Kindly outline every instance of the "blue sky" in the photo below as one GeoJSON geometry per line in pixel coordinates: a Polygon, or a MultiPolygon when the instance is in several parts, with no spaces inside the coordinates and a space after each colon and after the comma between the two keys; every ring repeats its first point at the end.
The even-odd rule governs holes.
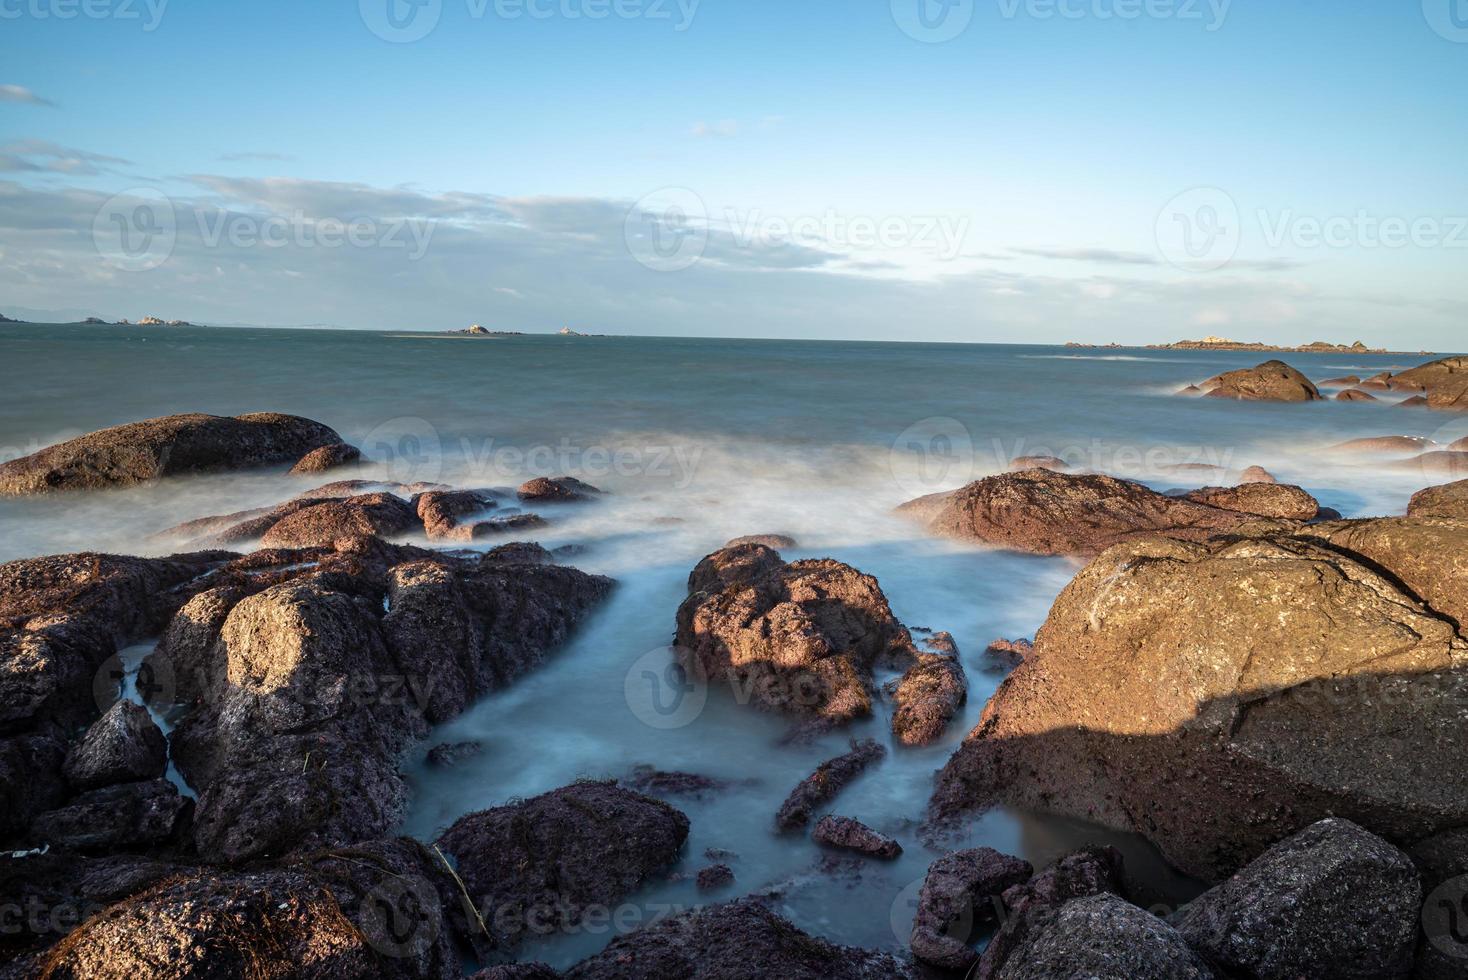
{"type": "Polygon", "coordinates": [[[222,3],[216,0],[0,0],[0,309],[85,310],[132,318],[149,312],[201,321],[439,329],[478,323],[509,329],[575,328],[608,332],[997,341],[1154,341],[1209,333],[1281,341],[1323,339],[1439,349],[1459,348],[1468,311],[1468,0],[1301,0],[870,0],[463,0],[222,3]],[[165,254],[120,256],[107,239],[117,210],[132,219],[138,207],[167,208],[165,254]],[[389,2],[416,41],[379,37],[389,2]],[[332,222],[359,222],[360,241],[330,246],[332,222]],[[946,42],[912,26],[919,2],[946,42]]]}

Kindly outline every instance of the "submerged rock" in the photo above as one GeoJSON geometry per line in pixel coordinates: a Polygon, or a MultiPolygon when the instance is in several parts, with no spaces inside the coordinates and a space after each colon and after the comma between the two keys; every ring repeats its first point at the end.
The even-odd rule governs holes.
{"type": "Polygon", "coordinates": [[[817,809],[832,801],[844,787],[868,768],[886,756],[886,749],[872,739],[851,742],[851,752],[822,763],[813,773],[794,788],[782,805],[776,816],[776,826],[783,831],[791,831],[805,827],[817,809]]]}
{"type": "Polygon", "coordinates": [[[521,500],[529,502],[552,503],[586,502],[604,494],[602,490],[580,480],[568,476],[552,477],[539,477],[526,482],[519,487],[517,494],[521,500]]]}
{"type": "Polygon", "coordinates": [[[717,552],[703,559],[689,576],[688,597],[678,609],[676,650],[686,669],[711,683],[728,682],[761,707],[810,716],[834,725],[872,712],[873,666],[882,659],[897,661],[916,656],[910,635],[893,615],[876,579],[830,558],[785,563],[776,551],[760,545],[746,545],[717,552]]]}
{"type": "Polygon", "coordinates": [[[1380,454],[1409,455],[1421,453],[1435,445],[1431,440],[1412,436],[1381,436],[1354,439],[1327,447],[1326,452],[1341,454],[1380,454]]]}
{"type": "Polygon", "coordinates": [[[944,970],[968,971],[978,959],[978,954],[969,944],[977,938],[976,924],[995,919],[997,899],[1007,890],[1028,880],[1034,870],[1029,863],[988,848],[975,848],[952,853],[939,858],[929,866],[920,892],[911,937],[912,954],[924,963],[944,970]]]}
{"type": "Polygon", "coordinates": [[[725,549],[741,547],[747,545],[761,545],[776,550],[798,548],[798,542],[793,536],[782,534],[755,534],[732,539],[725,544],[725,549]]]}
{"type": "Polygon", "coordinates": [[[701,891],[707,891],[714,890],[732,885],[735,880],[735,876],[731,868],[725,864],[714,864],[701,869],[696,874],[696,887],[701,891]]]}
{"type": "Polygon", "coordinates": [[[1340,392],[1335,396],[1335,400],[1342,402],[1375,402],[1379,400],[1375,396],[1364,390],[1357,388],[1352,388],[1340,392]]]}
{"type": "Polygon", "coordinates": [[[889,954],[835,945],[805,933],[756,901],[744,899],[665,918],[627,935],[616,937],[602,952],[566,970],[566,980],[768,980],[914,980],[909,966],[889,954]]]}
{"type": "Polygon", "coordinates": [[[339,442],[314,449],[299,459],[289,472],[290,475],[311,475],[325,472],[360,461],[362,453],[359,449],[348,444],[339,442]]]}
{"type": "Polygon", "coordinates": [[[545,936],[577,925],[589,907],[609,907],[676,860],[687,837],[689,822],[681,812],[662,802],[607,783],[580,782],[522,802],[461,817],[437,840],[437,846],[455,860],[457,873],[477,913],[473,923],[460,923],[482,951],[511,949],[527,938],[545,936]]]}
{"type": "Polygon", "coordinates": [[[373,493],[343,499],[318,502],[294,510],[275,521],[261,536],[261,543],[268,548],[330,547],[337,539],[357,536],[377,536],[386,538],[409,532],[418,525],[417,515],[407,502],[390,493],[373,493]]]}
{"type": "Polygon", "coordinates": [[[899,841],[880,833],[852,818],[828,815],[817,822],[812,832],[812,840],[817,844],[856,852],[871,857],[892,861],[903,853],[899,841]]]}
{"type": "Polygon", "coordinates": [[[1468,784],[1440,776],[1468,763],[1456,718],[1466,679],[1459,667],[1468,648],[1439,607],[1427,608],[1398,583],[1413,578],[1417,596],[1436,591],[1456,602],[1451,572],[1432,573],[1393,554],[1406,535],[1447,534],[1449,528],[1376,529],[1365,522],[1322,531],[1332,541],[1288,536],[1194,544],[1155,539],[1114,547],[1087,566],[1060,595],[1028,658],[1003,683],[975,728],[941,773],[933,803],[936,817],[999,802],[1079,817],[1147,835],[1181,870],[1217,881],[1276,842],[1327,815],[1342,815],[1395,839],[1411,839],[1468,821],[1468,784]],[[1374,557],[1351,555],[1352,546],[1371,551],[1374,557]]]}
{"type": "Polygon", "coordinates": [[[474,540],[474,525],[464,523],[462,518],[492,509],[498,505],[494,495],[486,491],[462,491],[425,492],[416,498],[416,511],[430,540],[474,540]]]}
{"type": "Polygon", "coordinates": [[[1201,896],[1180,911],[1173,921],[1184,940],[1220,967],[1263,980],[1290,980],[1307,975],[1342,980],[1388,980],[1407,977],[1411,970],[1422,892],[1416,869],[1404,853],[1345,819],[1326,819],[1275,846],[1224,883],[1201,896]]]}
{"type": "Polygon", "coordinates": [[[1066,475],[1041,469],[986,478],[956,491],[913,500],[899,509],[925,521],[932,531],[947,536],[979,540],[996,546],[1039,554],[1093,555],[1116,543],[1144,535],[1159,534],[1186,540],[1201,540],[1238,529],[1252,519],[1250,515],[1156,492],[1141,484],[1102,475],[1066,475]]]}
{"type": "Polygon", "coordinates": [[[1318,389],[1300,372],[1280,360],[1270,360],[1254,367],[1228,372],[1209,379],[1201,385],[1208,397],[1229,399],[1292,402],[1318,401],[1324,399],[1318,389]]]}
{"type": "Polygon", "coordinates": [[[246,469],[293,461],[311,449],[341,442],[340,436],[328,427],[308,419],[274,413],[257,413],[228,418],[195,413],[163,417],[102,429],[0,465],[0,495],[19,495],[78,489],[96,489],[132,485],[174,475],[246,469]]]}

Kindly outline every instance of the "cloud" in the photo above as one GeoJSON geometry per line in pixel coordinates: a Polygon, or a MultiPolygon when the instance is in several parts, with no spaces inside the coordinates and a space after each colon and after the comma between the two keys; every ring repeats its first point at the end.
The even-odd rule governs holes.
{"type": "Polygon", "coordinates": [[[1026,256],[1057,260],[1080,261],[1108,264],[1151,266],[1161,264],[1155,257],[1140,253],[1097,248],[1044,249],[1039,248],[1015,248],[1010,251],[1026,256]]]}
{"type": "Polygon", "coordinates": [[[740,126],[736,120],[728,119],[711,123],[700,121],[694,124],[690,131],[692,135],[698,138],[732,138],[739,134],[740,126]]]}
{"type": "Polygon", "coordinates": [[[130,162],[120,158],[62,146],[46,140],[27,139],[0,144],[0,172],[54,173],[75,176],[93,176],[112,171],[113,165],[125,165],[130,162]]]}
{"type": "Polygon", "coordinates": [[[26,104],[49,107],[55,107],[56,103],[41,97],[31,90],[23,86],[11,84],[2,84],[0,88],[0,102],[26,104]]]}
{"type": "Polygon", "coordinates": [[[274,152],[244,151],[220,155],[217,159],[223,162],[253,162],[257,161],[274,162],[286,162],[296,160],[292,155],[274,152]]]}

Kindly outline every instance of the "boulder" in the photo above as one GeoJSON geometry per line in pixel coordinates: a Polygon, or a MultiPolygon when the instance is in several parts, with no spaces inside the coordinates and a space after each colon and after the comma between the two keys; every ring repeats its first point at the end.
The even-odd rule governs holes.
{"type": "Polygon", "coordinates": [[[1412,455],[1420,453],[1434,445],[1432,441],[1421,437],[1405,436],[1381,436],[1355,439],[1340,443],[1327,448],[1326,452],[1342,454],[1351,454],[1412,455]]]}
{"type": "Polygon", "coordinates": [[[976,924],[995,919],[999,897],[1009,889],[1028,881],[1034,869],[1029,863],[988,848],[975,848],[951,853],[936,860],[929,867],[920,891],[911,937],[911,950],[917,959],[938,969],[968,972],[979,957],[970,944],[978,938],[976,924]]]}
{"type": "Polygon", "coordinates": [[[1393,468],[1405,470],[1419,471],[1425,475],[1459,478],[1468,477],[1468,452],[1450,451],[1432,451],[1407,459],[1394,462],[1393,468]]]}
{"type": "Polygon", "coordinates": [[[899,508],[926,523],[931,531],[947,536],[977,540],[1000,547],[1044,555],[1094,555],[1116,543],[1144,535],[1159,534],[1186,540],[1200,540],[1237,530],[1252,518],[1237,512],[1155,492],[1142,484],[1102,475],[1066,475],[1041,469],[981,479],[957,491],[920,498],[899,508]]]}
{"type": "Polygon", "coordinates": [[[523,941],[576,927],[589,907],[608,907],[624,898],[677,859],[688,834],[688,818],[667,804],[622,788],[611,782],[581,782],[517,803],[461,817],[439,839],[435,845],[455,861],[457,875],[475,910],[474,927],[462,923],[480,953],[512,949],[523,941]]]}
{"type": "Polygon", "coordinates": [[[725,544],[724,548],[735,548],[747,545],[761,545],[776,550],[798,548],[798,542],[793,536],[782,534],[755,534],[732,539],[725,544]]]}
{"type": "Polygon", "coordinates": [[[343,499],[319,502],[300,508],[279,518],[262,534],[261,543],[268,548],[330,547],[336,539],[357,536],[391,537],[409,532],[418,526],[417,514],[407,502],[390,493],[373,493],[343,499]]]}
{"type": "Polygon", "coordinates": [[[462,518],[494,508],[497,504],[494,495],[486,491],[465,490],[422,493],[416,499],[416,512],[430,540],[473,540],[473,525],[464,523],[462,518]]]}
{"type": "Polygon", "coordinates": [[[841,724],[872,712],[873,668],[879,661],[901,662],[916,655],[909,631],[896,620],[876,579],[838,561],[823,559],[785,563],[776,551],[760,545],[746,545],[717,552],[703,559],[689,576],[688,596],[677,612],[676,652],[687,671],[712,683],[727,682],[761,707],[815,718],[830,724],[841,724]]]}
{"type": "Polygon", "coordinates": [[[87,852],[105,852],[158,847],[172,841],[186,824],[193,803],[180,795],[172,783],[163,778],[108,786],[87,792],[67,803],[64,807],[41,814],[32,823],[28,838],[32,846],[87,852]]]}
{"type": "Polygon", "coordinates": [[[1416,869],[1406,855],[1382,839],[1343,819],[1327,819],[1274,846],[1232,878],[1187,905],[1173,920],[1186,942],[1222,968],[1262,980],[1290,980],[1307,975],[1342,980],[1405,980],[1412,968],[1422,890],[1416,869]]]}
{"type": "Polygon", "coordinates": [[[1025,639],[1012,640],[1004,639],[996,639],[990,643],[985,652],[988,657],[1004,668],[1012,668],[1017,666],[1034,651],[1032,641],[1025,639]]]}
{"type": "Polygon", "coordinates": [[[891,954],[839,946],[809,935],[754,900],[744,899],[660,919],[628,935],[615,937],[603,951],[565,971],[566,980],[764,980],[914,980],[911,968],[891,954]]]}
{"type": "Polygon", "coordinates": [[[1379,569],[1438,614],[1461,627],[1468,623],[1468,520],[1440,517],[1398,517],[1336,522],[1316,526],[1311,532],[1379,569]]]}
{"type": "Polygon", "coordinates": [[[1279,360],[1270,360],[1254,367],[1228,372],[1209,379],[1201,384],[1208,397],[1233,399],[1290,402],[1302,402],[1323,400],[1319,390],[1300,372],[1279,360]]]}
{"type": "Polygon", "coordinates": [[[790,831],[804,828],[817,809],[832,801],[844,787],[868,768],[886,756],[886,749],[872,739],[851,742],[851,752],[826,761],[794,788],[777,812],[776,825],[781,831],[790,831]]]}
{"type": "Polygon", "coordinates": [[[940,738],[948,724],[967,700],[967,682],[957,649],[950,634],[940,632],[928,641],[929,651],[918,652],[915,663],[904,674],[894,689],[891,728],[894,735],[902,744],[914,746],[928,745],[940,738]]]}
{"type": "Polygon", "coordinates": [[[1468,356],[1454,356],[1433,361],[1399,373],[1391,377],[1389,384],[1395,390],[1423,391],[1431,400],[1432,394],[1441,393],[1455,395],[1468,385],[1468,356]]]}
{"type": "Polygon", "coordinates": [[[1420,395],[1413,395],[1397,403],[1396,407],[1430,407],[1428,399],[1420,395]]]}
{"type": "Polygon", "coordinates": [[[19,836],[38,815],[61,805],[68,796],[69,789],[62,776],[62,765],[67,750],[66,743],[55,726],[47,726],[46,730],[0,738],[0,785],[6,788],[5,806],[0,808],[0,843],[10,842],[21,843],[19,836]]]}
{"type": "Polygon", "coordinates": [[[1072,900],[1033,926],[996,975],[996,980],[1214,980],[1215,974],[1203,960],[1189,948],[1177,931],[1150,913],[1108,893],[1072,900]]]}
{"type": "Polygon", "coordinates": [[[1257,465],[1246,468],[1240,475],[1239,484],[1273,484],[1279,482],[1269,471],[1262,467],[1257,465]]]}
{"type": "Polygon", "coordinates": [[[1315,519],[1319,513],[1319,504],[1315,498],[1298,486],[1274,483],[1246,483],[1231,488],[1206,487],[1184,494],[1186,499],[1221,509],[1282,520],[1307,521],[1315,519]]]}
{"type": "Polygon", "coordinates": [[[1364,390],[1357,388],[1343,390],[1335,396],[1335,400],[1342,402],[1375,402],[1379,400],[1375,396],[1364,390]]]}
{"type": "Polygon", "coordinates": [[[70,784],[78,790],[88,790],[119,783],[155,779],[163,775],[167,764],[167,742],[145,707],[131,701],[119,700],[69,749],[62,771],[70,784]]]}
{"type": "MultiPolygon", "coordinates": [[[[1000,802],[1087,819],[1148,836],[1182,870],[1211,881],[1231,873],[1275,842],[1330,814],[1345,816],[1392,839],[1411,840],[1445,827],[1468,823],[1468,785],[1440,775],[1468,762],[1468,748],[1458,736],[1457,701],[1468,689],[1459,667],[1468,648],[1446,616],[1403,591],[1401,576],[1418,572],[1402,561],[1394,574],[1328,540],[1275,536],[1195,544],[1154,538],[1112,548],[1083,569],[1057,599],[1029,657],[1005,680],[939,778],[932,809],[936,818],[1000,802]]],[[[1331,540],[1353,533],[1384,556],[1399,532],[1326,528],[1331,540]]],[[[1439,580],[1424,575],[1418,595],[1439,580]]]]}
{"type": "Polygon", "coordinates": [[[356,447],[339,442],[314,449],[299,459],[289,471],[289,475],[313,475],[339,468],[360,461],[362,456],[361,451],[356,447]]]}
{"type": "Polygon", "coordinates": [[[472,974],[468,980],[561,980],[562,974],[542,963],[513,963],[490,967],[472,974]]]}
{"type": "Polygon", "coordinates": [[[1073,469],[1066,461],[1057,457],[1040,455],[1042,456],[1026,456],[1018,457],[1010,461],[1007,470],[1011,472],[1018,472],[1031,469],[1044,469],[1062,472],[1067,472],[1073,469]]]}
{"type": "Polygon", "coordinates": [[[78,489],[96,489],[134,485],[173,475],[247,469],[295,461],[312,449],[342,442],[340,436],[329,427],[305,418],[273,413],[257,413],[228,418],[195,413],[151,419],[99,430],[0,465],[0,495],[19,495],[78,489]]]}
{"type": "Polygon", "coordinates": [[[1468,479],[1451,483],[1427,488],[1416,493],[1411,499],[1408,509],[1408,515],[1414,517],[1441,517],[1468,520],[1468,479]]]}
{"type": "Polygon", "coordinates": [[[1325,380],[1318,383],[1320,387],[1344,387],[1349,388],[1360,384],[1362,380],[1359,376],[1353,375],[1349,375],[1325,380]]]}
{"type": "Polygon", "coordinates": [[[853,851],[870,857],[893,861],[903,853],[899,841],[880,833],[852,818],[828,815],[818,821],[812,831],[812,841],[824,846],[853,851]]]}
{"type": "Polygon", "coordinates": [[[735,877],[731,868],[725,864],[713,864],[699,870],[696,875],[696,887],[701,891],[708,891],[726,887],[734,883],[735,877]]]}
{"type": "Polygon", "coordinates": [[[1120,894],[1122,881],[1123,861],[1120,853],[1112,847],[1085,849],[1066,856],[1028,881],[1011,886],[1002,893],[1001,902],[1004,913],[999,927],[986,946],[973,975],[973,980],[994,980],[1015,950],[1024,944],[1032,928],[1045,922],[1056,910],[1073,899],[1102,894],[1120,894]]]}
{"type": "Polygon", "coordinates": [[[526,482],[520,486],[517,492],[519,499],[529,502],[546,503],[563,503],[588,501],[604,494],[603,491],[580,480],[568,476],[552,477],[539,477],[526,482]]]}
{"type": "MultiPolygon", "coordinates": [[[[176,865],[142,855],[120,854],[97,857],[51,850],[44,853],[0,854],[0,907],[7,910],[4,930],[0,930],[0,964],[10,964],[13,958],[51,946],[93,915],[112,904],[182,870],[176,865]]],[[[24,968],[8,973],[6,965],[0,965],[0,976],[27,976],[24,968]]]]}

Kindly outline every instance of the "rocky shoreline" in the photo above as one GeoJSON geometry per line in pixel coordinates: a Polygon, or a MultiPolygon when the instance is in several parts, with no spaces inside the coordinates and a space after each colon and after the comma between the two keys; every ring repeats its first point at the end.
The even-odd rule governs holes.
{"type": "MultiPolygon", "coordinates": [[[[1235,483],[1170,491],[1037,460],[899,508],[928,534],[1024,554],[1068,557],[1081,565],[1031,642],[996,641],[987,657],[1008,675],[913,810],[930,856],[906,949],[853,949],[805,933],[779,914],[783,886],[741,881],[735,856],[710,849],[696,887],[718,900],[627,931],[565,971],[519,959],[531,939],[572,931],[665,877],[688,848],[691,820],[676,804],[726,788],[713,778],[643,765],[621,780],[588,779],[458,817],[431,840],[397,836],[411,794],[402,759],[421,749],[441,768],[480,750],[473,742],[430,747],[434,729],[543,667],[618,588],[526,538],[563,513],[598,507],[604,492],[571,476],[540,475],[513,489],[339,478],[260,509],[186,519],[156,537],[179,552],[163,559],[87,553],[27,558],[0,565],[0,864],[0,977],[666,978],[1299,978],[1436,978],[1468,975],[1468,949],[1442,911],[1468,894],[1468,750],[1461,718],[1468,677],[1468,480],[1423,487],[1405,514],[1343,521],[1304,490],[1252,467],[1235,483]],[[996,806],[1067,816],[1140,836],[1208,889],[1182,908],[1145,907],[1119,851],[1086,847],[1038,869],[1013,855],[949,844],[958,828],[996,806]],[[154,649],[131,668],[120,652],[143,642],[154,649]]],[[[877,578],[834,558],[785,560],[792,537],[751,532],[692,567],[682,605],[666,610],[674,664],[689,678],[746,692],[744,709],[778,716],[795,742],[841,732],[885,711],[892,744],[860,737],[790,788],[768,831],[809,842],[819,875],[897,859],[905,845],[848,805],[855,781],[880,781],[890,753],[942,742],[970,693],[966,666],[952,635],[899,622],[877,578]]],[[[315,420],[263,414],[168,416],[101,430],[0,466],[0,494],[93,493],[191,474],[271,469],[295,478],[354,473],[364,454],[315,420]]],[[[1323,401],[1319,387],[1281,361],[1208,379],[1197,391],[1235,400],[1323,401]]],[[[1468,407],[1468,358],[1450,358],[1367,381],[1445,411],[1468,407]]],[[[1333,446],[1338,453],[1395,453],[1428,471],[1427,458],[1468,452],[1409,439],[1333,446]]]]}

